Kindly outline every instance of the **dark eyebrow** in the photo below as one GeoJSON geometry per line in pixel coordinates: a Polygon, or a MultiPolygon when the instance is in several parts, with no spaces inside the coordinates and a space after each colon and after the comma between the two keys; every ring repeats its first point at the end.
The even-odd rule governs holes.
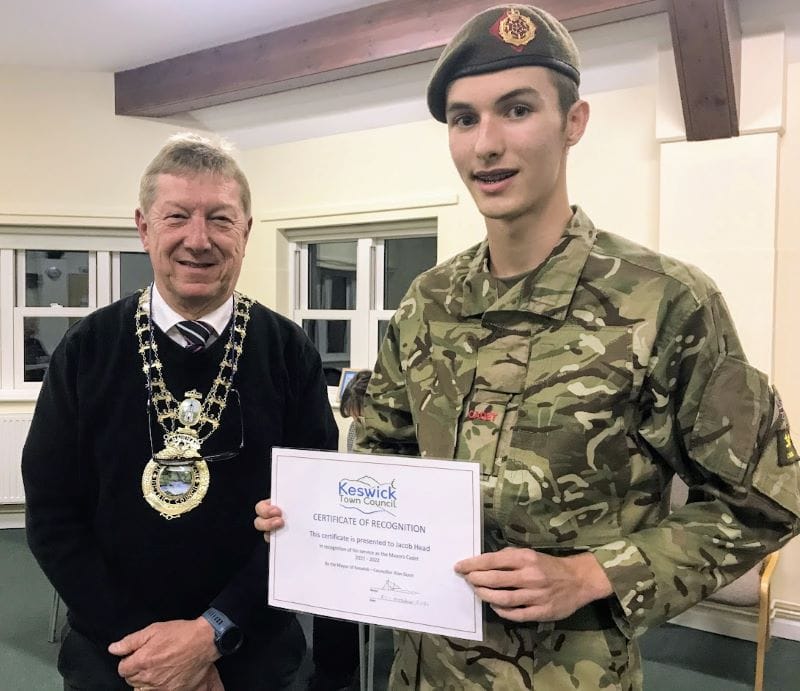
{"type": "Polygon", "coordinates": [[[467,103],[455,102],[448,104],[446,110],[446,114],[450,114],[456,112],[467,111],[473,109],[471,105],[467,103]]]}
{"type": "MultiPolygon", "coordinates": [[[[499,97],[496,101],[496,105],[500,105],[521,97],[528,97],[534,99],[538,105],[543,99],[539,91],[532,87],[521,87],[510,91],[499,97]]],[[[465,102],[454,102],[449,104],[446,109],[447,114],[455,112],[473,110],[474,106],[465,102]]]]}
{"type": "Polygon", "coordinates": [[[498,104],[502,104],[520,97],[529,97],[534,99],[538,103],[543,100],[539,91],[532,87],[522,87],[511,91],[498,98],[496,102],[498,104]]]}

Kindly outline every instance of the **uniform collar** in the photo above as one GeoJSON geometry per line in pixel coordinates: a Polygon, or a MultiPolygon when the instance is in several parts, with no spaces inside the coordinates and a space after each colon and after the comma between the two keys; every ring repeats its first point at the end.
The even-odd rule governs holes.
{"type": "Polygon", "coordinates": [[[480,315],[488,311],[525,311],[560,320],[565,319],[579,279],[598,232],[588,217],[579,207],[573,207],[574,212],[555,248],[541,266],[498,299],[496,284],[489,271],[488,262],[488,240],[484,240],[477,248],[475,255],[468,268],[463,287],[462,316],[467,317],[480,315]]]}

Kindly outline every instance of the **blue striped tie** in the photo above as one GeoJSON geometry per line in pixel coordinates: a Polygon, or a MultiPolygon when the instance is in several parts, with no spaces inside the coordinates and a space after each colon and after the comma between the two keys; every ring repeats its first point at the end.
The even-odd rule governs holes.
{"type": "Polygon", "coordinates": [[[201,321],[193,321],[189,320],[176,323],[177,329],[187,342],[185,348],[191,352],[198,352],[204,350],[209,339],[214,332],[212,327],[201,321]]]}

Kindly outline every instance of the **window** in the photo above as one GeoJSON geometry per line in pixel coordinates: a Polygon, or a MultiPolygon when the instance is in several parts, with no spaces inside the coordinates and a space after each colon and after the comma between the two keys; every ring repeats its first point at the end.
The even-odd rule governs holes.
{"type": "Polygon", "coordinates": [[[130,295],[153,282],[153,274],[149,256],[143,251],[136,252],[120,252],[112,253],[112,299],[116,300],[130,295]]]}
{"type": "Polygon", "coordinates": [[[437,253],[435,221],[412,222],[290,231],[290,251],[292,255],[294,320],[303,327],[320,352],[328,385],[337,386],[343,368],[372,368],[389,322],[411,282],[417,275],[435,265],[437,253]]]}
{"type": "Polygon", "coordinates": [[[50,354],[70,327],[95,309],[148,284],[152,279],[149,258],[142,250],[136,232],[131,229],[84,229],[9,227],[0,226],[0,394],[5,398],[35,396],[49,363],[50,354]]]}

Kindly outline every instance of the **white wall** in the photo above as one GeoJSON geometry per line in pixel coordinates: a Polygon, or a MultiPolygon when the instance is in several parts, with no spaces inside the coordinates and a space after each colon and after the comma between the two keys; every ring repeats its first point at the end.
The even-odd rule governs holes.
{"type": "MultiPolygon", "coordinates": [[[[137,204],[138,182],[143,169],[168,136],[194,123],[191,119],[158,121],[114,116],[113,74],[75,73],[0,66],[0,132],[3,164],[0,168],[0,225],[56,225],[129,227],[134,237],[133,212],[137,204]]],[[[34,402],[0,400],[0,412],[24,412],[32,409],[34,402]]]]}
{"type": "Polygon", "coordinates": [[[3,164],[0,168],[0,223],[5,223],[17,216],[105,216],[131,220],[136,203],[139,177],[147,163],[169,135],[186,128],[173,121],[114,116],[113,75],[96,73],[69,73],[0,66],[0,130],[3,134],[3,164]]]}

